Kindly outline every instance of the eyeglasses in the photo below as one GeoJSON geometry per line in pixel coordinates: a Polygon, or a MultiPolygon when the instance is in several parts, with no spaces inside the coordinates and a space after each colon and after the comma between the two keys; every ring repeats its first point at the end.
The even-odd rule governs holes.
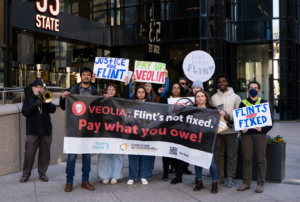
{"type": "Polygon", "coordinates": [[[182,85],[187,85],[187,83],[179,83],[182,85]]]}

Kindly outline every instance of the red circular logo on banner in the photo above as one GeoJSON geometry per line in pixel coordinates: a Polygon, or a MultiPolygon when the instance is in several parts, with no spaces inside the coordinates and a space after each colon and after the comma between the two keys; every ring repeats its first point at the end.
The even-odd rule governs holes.
{"type": "Polygon", "coordinates": [[[83,115],[86,111],[86,106],[83,102],[79,101],[78,101],[74,103],[72,107],[72,110],[75,115],[79,116],[83,115]]]}

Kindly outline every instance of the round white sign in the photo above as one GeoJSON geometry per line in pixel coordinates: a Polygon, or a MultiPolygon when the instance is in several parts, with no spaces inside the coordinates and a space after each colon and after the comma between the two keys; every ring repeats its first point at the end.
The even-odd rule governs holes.
{"type": "Polygon", "coordinates": [[[209,80],[213,75],[215,71],[215,63],[213,59],[207,52],[198,50],[197,51],[193,51],[188,54],[185,58],[183,62],[183,70],[186,77],[192,81],[201,80],[199,81],[205,82],[209,80]]]}

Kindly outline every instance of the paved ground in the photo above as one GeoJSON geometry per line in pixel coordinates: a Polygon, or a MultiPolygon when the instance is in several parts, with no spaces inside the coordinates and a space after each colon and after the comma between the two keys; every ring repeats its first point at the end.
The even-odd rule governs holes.
{"type": "MultiPolygon", "coordinates": [[[[41,182],[38,178],[38,172],[34,168],[33,175],[27,183],[23,184],[19,183],[21,172],[0,177],[0,201],[19,201],[26,202],[39,201],[44,202],[51,201],[103,201],[107,202],[122,201],[157,201],[161,202],[170,201],[172,202],[183,201],[262,201],[266,202],[270,201],[299,201],[300,193],[300,173],[298,169],[300,168],[300,137],[299,133],[300,129],[300,122],[296,123],[276,123],[269,135],[283,135],[287,141],[286,166],[286,171],[285,178],[281,183],[267,182],[265,185],[265,191],[261,194],[255,194],[256,182],[253,182],[251,189],[243,192],[235,191],[242,184],[242,180],[236,180],[236,184],[234,188],[227,188],[223,186],[219,186],[219,193],[214,195],[210,193],[211,181],[208,170],[204,170],[204,183],[205,189],[198,192],[191,191],[195,185],[193,181],[195,177],[194,173],[193,166],[189,166],[193,170],[193,175],[183,177],[183,183],[171,186],[169,182],[165,182],[161,180],[163,170],[162,165],[161,158],[156,158],[155,167],[153,172],[153,176],[148,185],[144,186],[138,180],[134,185],[130,186],[126,185],[127,177],[124,178],[121,182],[116,185],[103,185],[97,179],[97,158],[93,155],[92,165],[92,169],[90,177],[90,181],[95,187],[96,191],[89,191],[85,190],[80,187],[81,177],[81,165],[79,159],[76,168],[76,174],[73,192],[69,193],[64,192],[65,180],[65,163],[53,165],[49,167],[48,175],[50,182],[41,182]]],[[[127,155],[124,158],[124,177],[128,175],[128,166],[127,155]]]]}

